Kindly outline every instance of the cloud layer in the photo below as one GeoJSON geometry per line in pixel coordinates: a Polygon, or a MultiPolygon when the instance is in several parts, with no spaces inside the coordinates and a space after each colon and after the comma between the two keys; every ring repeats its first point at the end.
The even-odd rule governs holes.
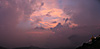
{"type": "Polygon", "coordinates": [[[100,26],[99,27],[100,18],[99,20],[100,13],[100,2],[97,0],[64,0],[0,0],[0,46],[12,47],[27,46],[34,45],[32,46],[47,47],[74,47],[81,44],[83,42],[88,41],[88,40],[91,36],[92,35],[98,35],[100,31],[99,32],[100,26]],[[49,28],[51,29],[48,29],[49,28]]]}

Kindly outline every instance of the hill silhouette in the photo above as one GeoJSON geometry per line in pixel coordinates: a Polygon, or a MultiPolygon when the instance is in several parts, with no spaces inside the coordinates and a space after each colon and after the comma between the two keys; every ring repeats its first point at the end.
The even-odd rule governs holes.
{"type": "Polygon", "coordinates": [[[15,49],[44,49],[46,48],[42,48],[31,46],[29,47],[22,47],[12,48],[15,49]]]}
{"type": "Polygon", "coordinates": [[[69,47],[69,48],[68,47],[64,47],[54,48],[43,48],[32,46],[24,47],[20,47],[12,48],[8,48],[0,46],[0,49],[71,49],[75,49],[73,47],[69,47]]]}
{"type": "Polygon", "coordinates": [[[96,37],[93,37],[92,35],[91,41],[90,39],[88,43],[83,43],[83,45],[75,49],[100,49],[100,35],[96,37]]]}
{"type": "Polygon", "coordinates": [[[0,46],[0,49],[9,49],[7,48],[0,46]]]}

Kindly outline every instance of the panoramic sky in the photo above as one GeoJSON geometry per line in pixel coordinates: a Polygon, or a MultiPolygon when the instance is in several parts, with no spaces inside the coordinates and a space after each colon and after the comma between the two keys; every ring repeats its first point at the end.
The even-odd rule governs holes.
{"type": "Polygon", "coordinates": [[[29,45],[40,47],[50,48],[65,47],[76,47],[80,45],[84,42],[86,42],[90,39],[92,35],[96,36],[100,34],[99,31],[100,33],[100,1],[98,0],[0,0],[0,46],[11,47],[11,48],[14,47],[31,46],[29,45]]]}

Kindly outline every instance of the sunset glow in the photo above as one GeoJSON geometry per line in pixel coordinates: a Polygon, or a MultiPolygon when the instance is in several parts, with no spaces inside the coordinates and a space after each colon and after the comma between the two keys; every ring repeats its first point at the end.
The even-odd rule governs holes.
{"type": "MultiPolygon", "coordinates": [[[[45,2],[43,2],[44,5],[39,10],[37,10],[31,14],[31,16],[30,16],[30,20],[33,23],[36,21],[35,19],[40,19],[40,21],[39,22],[37,22],[37,24],[34,24],[34,25],[37,25],[37,27],[40,27],[41,26],[45,28],[52,28],[55,27],[58,23],[61,23],[63,25],[66,22],[63,19],[65,18],[69,18],[69,16],[65,14],[62,9],[59,8],[58,6],[60,5],[58,5],[57,4],[56,5],[53,3],[53,1],[50,2],[54,4],[45,3],[45,2]],[[52,23],[55,22],[55,23],[52,23]],[[50,7],[50,6],[52,6],[50,7]],[[58,8],[57,7],[58,7],[58,8]]],[[[46,1],[46,0],[45,0],[46,1]]],[[[49,1],[48,2],[49,2],[49,1]]]]}
{"type": "Polygon", "coordinates": [[[21,47],[33,47],[46,48],[51,49],[56,48],[63,49],[61,48],[72,49],[76,49],[74,48],[80,45],[84,42],[89,41],[87,40],[91,38],[91,35],[93,35],[95,36],[100,34],[100,1],[98,0],[0,0],[0,46],[8,47],[10,49],[10,48],[21,47]]]}

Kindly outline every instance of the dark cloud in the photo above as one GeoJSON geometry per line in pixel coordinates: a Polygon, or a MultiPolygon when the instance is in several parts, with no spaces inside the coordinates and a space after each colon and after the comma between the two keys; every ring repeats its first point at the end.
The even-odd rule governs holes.
{"type": "Polygon", "coordinates": [[[0,11],[0,38],[1,36],[0,41],[1,45],[0,43],[1,46],[6,46],[11,47],[16,46],[18,42],[21,43],[19,40],[22,39],[18,37],[20,37],[23,36],[22,38],[25,39],[23,38],[24,36],[25,38],[25,34],[23,35],[22,36],[22,32],[25,32],[21,30],[19,32],[19,29],[17,29],[17,26],[22,19],[26,19],[25,20],[27,19],[28,21],[29,16],[33,11],[31,10],[34,10],[30,7],[33,6],[31,4],[35,5],[33,4],[35,4],[35,0],[31,0],[33,1],[33,3],[29,3],[28,0],[0,0],[0,8],[1,6],[0,11]],[[13,44],[10,43],[14,42],[13,43],[13,44]]]}
{"type": "MultiPolygon", "coordinates": [[[[55,37],[58,43],[59,44],[55,46],[57,46],[60,47],[58,46],[65,47],[76,47],[81,45],[82,43],[86,42],[90,41],[88,40],[93,36],[91,35],[98,36],[96,35],[100,34],[99,32],[100,32],[99,30],[100,28],[97,27],[100,27],[100,26],[82,26],[70,28],[67,26],[59,26],[61,27],[52,28],[52,32],[53,30],[55,32],[54,36],[51,36],[54,38],[55,35],[57,37],[55,37]],[[61,41],[65,41],[66,42],[59,42],[61,41]],[[63,45],[60,44],[63,43],[63,45]],[[58,39],[58,37],[59,37],[59,38],[58,39]],[[63,40],[63,39],[64,39],[65,40],[63,40]],[[59,40],[59,41],[58,42],[58,40],[59,40]],[[65,43],[65,44],[64,45],[64,43],[65,43]]],[[[53,45],[55,44],[54,42],[53,45]]],[[[53,39],[53,40],[54,40],[55,39],[53,39]]]]}
{"type": "Polygon", "coordinates": [[[68,18],[63,18],[64,21],[65,19],[65,24],[68,20],[68,18]]]}
{"type": "Polygon", "coordinates": [[[42,2],[41,5],[42,6],[45,4],[42,2]]]}
{"type": "MultiPolygon", "coordinates": [[[[53,30],[55,32],[55,36],[58,36],[62,38],[58,40],[63,40],[64,37],[68,42],[68,46],[66,41],[65,43],[67,44],[63,44],[67,46],[65,47],[76,47],[81,45],[82,43],[86,42],[90,41],[89,40],[92,36],[92,35],[96,36],[100,34],[99,31],[100,33],[99,28],[100,30],[99,26],[100,28],[100,22],[99,24],[100,20],[99,18],[100,16],[99,12],[100,14],[100,2],[99,2],[96,0],[74,0],[76,1],[72,0],[63,0],[62,3],[65,3],[61,5],[65,8],[63,9],[67,16],[68,14],[71,18],[67,20],[69,20],[79,25],[76,27],[70,28],[67,26],[72,24],[71,23],[67,24],[62,25],[64,26],[58,27],[56,25],[56,28],[52,28],[52,32],[53,30]]],[[[66,18],[62,19],[65,20],[65,19],[66,18]]],[[[59,43],[58,45],[60,45],[59,43]]]]}
{"type": "Polygon", "coordinates": [[[55,21],[53,22],[51,23],[58,23],[55,21]]]}
{"type": "Polygon", "coordinates": [[[45,28],[41,27],[37,27],[33,29],[40,29],[45,30],[45,28]]]}
{"type": "Polygon", "coordinates": [[[46,15],[47,17],[51,17],[50,13],[54,12],[52,11],[48,12],[46,15]]]}
{"type": "Polygon", "coordinates": [[[71,16],[72,17],[71,20],[77,24],[82,25],[99,25],[100,23],[99,24],[100,18],[99,20],[100,16],[100,13],[99,15],[100,11],[100,3],[96,0],[90,0],[86,1],[88,0],[81,1],[83,0],[71,1],[73,0],[68,0],[68,2],[73,2],[73,4],[68,4],[64,10],[66,14],[71,16]],[[68,14],[67,11],[70,10],[69,12],[72,14],[68,14]],[[73,7],[74,7],[74,8],[73,9],[73,7]]]}

